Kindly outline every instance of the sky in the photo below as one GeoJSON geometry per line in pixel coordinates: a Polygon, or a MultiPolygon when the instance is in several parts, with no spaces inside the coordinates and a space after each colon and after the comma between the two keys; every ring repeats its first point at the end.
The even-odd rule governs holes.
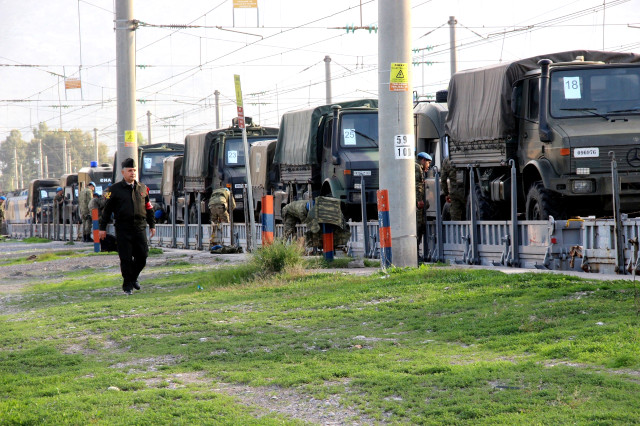
{"type": "MultiPolygon", "coordinates": [[[[375,27],[378,23],[378,0],[258,0],[258,9],[233,9],[233,0],[133,0],[134,18],[141,22],[136,32],[136,105],[137,129],[147,138],[147,112],[151,113],[151,143],[182,143],[187,134],[215,129],[214,91],[219,90],[221,127],[229,126],[236,110],[233,74],[240,75],[246,115],[263,126],[278,126],[282,112],[325,104],[325,56],[331,56],[332,102],[378,97],[378,33],[363,28],[347,32],[346,27],[375,27]]],[[[114,151],[116,146],[116,39],[114,29],[115,0],[0,0],[0,143],[16,128],[28,142],[33,136],[31,130],[43,121],[51,129],[79,129],[91,133],[98,128],[98,140],[114,151]],[[81,78],[82,88],[65,90],[65,78],[81,78]]],[[[456,16],[457,70],[463,70],[548,53],[578,49],[640,52],[640,0],[540,0],[533,2],[509,0],[411,0],[411,43],[414,62],[427,62],[409,67],[414,90],[421,96],[432,96],[437,90],[446,89],[451,70],[449,16],[456,16]]]]}

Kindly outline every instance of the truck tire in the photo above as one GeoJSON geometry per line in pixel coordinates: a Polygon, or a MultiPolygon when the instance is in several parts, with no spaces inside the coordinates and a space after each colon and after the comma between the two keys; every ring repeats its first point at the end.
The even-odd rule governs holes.
{"type": "MultiPolygon", "coordinates": [[[[476,211],[475,210],[477,220],[491,220],[495,219],[495,212],[493,208],[492,203],[483,196],[482,191],[479,184],[476,184],[474,189],[477,202],[476,211]]],[[[466,219],[470,221],[471,215],[471,205],[469,196],[467,200],[466,213],[466,219]]]]}
{"type": "Polygon", "coordinates": [[[552,192],[544,188],[542,181],[536,181],[530,188],[527,195],[525,216],[526,220],[548,220],[550,215],[557,219],[561,218],[561,214],[558,201],[554,199],[552,192]]]}

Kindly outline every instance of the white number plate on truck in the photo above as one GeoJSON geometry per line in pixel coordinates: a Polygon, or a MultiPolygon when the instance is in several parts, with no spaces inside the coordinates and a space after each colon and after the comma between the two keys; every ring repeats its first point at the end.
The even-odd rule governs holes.
{"type": "Polygon", "coordinates": [[[574,157],[577,158],[584,158],[599,157],[599,148],[595,147],[591,147],[593,148],[575,148],[574,151],[574,157]]]}

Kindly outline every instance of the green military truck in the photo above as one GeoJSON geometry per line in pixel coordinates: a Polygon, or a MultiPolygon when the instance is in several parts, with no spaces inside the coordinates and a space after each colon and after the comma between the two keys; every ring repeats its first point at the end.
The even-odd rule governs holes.
{"type": "MultiPolygon", "coordinates": [[[[237,221],[243,221],[244,215],[244,205],[243,190],[246,185],[246,162],[243,143],[242,130],[238,125],[237,118],[233,118],[231,127],[199,133],[190,134],[185,137],[184,152],[180,175],[184,182],[183,187],[185,195],[188,199],[189,209],[188,223],[197,223],[197,200],[199,195],[201,218],[202,222],[209,222],[208,201],[212,191],[218,188],[225,187],[229,188],[234,197],[236,204],[234,215],[237,221]]],[[[278,135],[278,128],[260,126],[249,117],[245,117],[246,132],[249,149],[257,141],[273,139],[278,135]]],[[[178,220],[183,220],[181,211],[177,210],[178,220]]]]}
{"type": "MultiPolygon", "coordinates": [[[[474,174],[477,212],[480,219],[503,219],[509,215],[510,185],[517,185],[518,210],[528,220],[582,216],[611,216],[613,212],[612,165],[610,153],[615,154],[619,179],[620,208],[622,212],[637,212],[640,199],[640,54],[580,50],[549,54],[457,73],[450,80],[448,91],[446,119],[444,123],[431,123],[437,130],[434,134],[445,134],[439,157],[435,159],[436,165],[448,157],[453,168],[454,187],[464,191],[467,200],[470,192],[470,169],[474,174]],[[516,164],[516,182],[511,182],[509,160],[516,164]]],[[[443,107],[435,103],[416,108],[416,123],[429,121],[428,109],[443,107]]]]}
{"type": "Polygon", "coordinates": [[[337,105],[327,105],[283,114],[274,157],[275,177],[279,183],[280,189],[286,193],[286,201],[315,198],[320,195],[338,198],[343,204],[345,216],[355,220],[361,220],[360,206],[361,202],[361,176],[365,179],[366,199],[362,200],[367,206],[369,216],[377,214],[377,203],[376,192],[379,187],[378,112],[378,100],[365,99],[353,101],[342,102],[337,105]]]}

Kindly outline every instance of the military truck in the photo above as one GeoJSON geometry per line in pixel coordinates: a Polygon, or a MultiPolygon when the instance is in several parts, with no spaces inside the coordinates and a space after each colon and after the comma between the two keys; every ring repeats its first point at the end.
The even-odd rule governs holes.
{"type": "Polygon", "coordinates": [[[53,200],[56,194],[56,190],[59,185],[58,179],[35,179],[30,182],[26,202],[26,211],[31,219],[31,223],[36,223],[53,222],[53,200]]]}
{"type": "Polygon", "coordinates": [[[164,159],[161,189],[161,193],[163,201],[164,213],[162,216],[167,222],[172,223],[172,215],[175,208],[176,219],[181,223],[184,210],[184,181],[181,177],[180,173],[182,167],[183,155],[172,155],[164,159]],[[178,203],[180,199],[182,202],[178,203]]]}
{"type": "Polygon", "coordinates": [[[281,217],[280,207],[286,200],[282,200],[282,192],[277,193],[277,182],[275,178],[275,171],[273,167],[273,161],[277,139],[267,140],[254,142],[251,146],[250,153],[250,161],[253,201],[253,211],[257,218],[262,210],[262,197],[266,195],[274,195],[274,214],[277,219],[281,217]]]}
{"type": "Polygon", "coordinates": [[[101,195],[112,182],[113,174],[113,169],[110,164],[106,163],[98,166],[98,162],[92,161],[89,167],[83,167],[78,172],[78,177],[79,191],[81,191],[91,182],[95,182],[95,194],[101,195]]]}
{"type": "Polygon", "coordinates": [[[333,197],[341,200],[346,218],[361,220],[360,206],[361,202],[361,176],[364,178],[368,216],[376,214],[376,192],[379,187],[378,114],[378,101],[370,99],[364,99],[346,102],[342,102],[338,105],[327,105],[283,114],[274,159],[274,164],[281,189],[287,194],[287,202],[300,199],[311,199],[320,195],[333,197]]]}
{"type": "Polygon", "coordinates": [[[81,223],[80,215],[78,211],[79,187],[78,182],[78,173],[69,173],[63,175],[59,180],[59,186],[63,188],[64,199],[65,199],[63,211],[61,219],[64,219],[65,223],[81,223]]]}
{"type": "MultiPolygon", "coordinates": [[[[200,194],[201,204],[201,219],[204,223],[209,221],[208,200],[213,189],[227,187],[231,190],[236,201],[236,208],[233,213],[236,220],[242,221],[244,217],[243,189],[246,184],[246,175],[245,156],[242,135],[242,130],[238,125],[237,119],[233,118],[231,127],[200,133],[187,135],[185,139],[185,149],[181,175],[184,180],[184,192],[188,194],[189,208],[189,223],[197,223],[197,194],[200,194]]],[[[275,138],[278,134],[278,128],[264,127],[254,123],[250,117],[245,117],[246,132],[249,146],[257,141],[275,138]]]]}
{"type": "MultiPolygon", "coordinates": [[[[468,200],[470,173],[473,169],[476,184],[473,190],[478,200],[476,213],[480,219],[505,218],[509,211],[510,185],[517,185],[518,210],[527,220],[568,217],[579,215],[612,216],[613,201],[611,152],[615,155],[619,177],[620,208],[622,212],[635,212],[640,202],[640,81],[640,54],[578,50],[544,55],[456,73],[449,82],[446,121],[437,133],[445,133],[444,158],[450,158],[457,186],[463,189],[468,200]],[[514,160],[517,168],[516,182],[510,182],[509,160],[514,160]]],[[[425,110],[419,113],[426,120],[425,110]]]]}

